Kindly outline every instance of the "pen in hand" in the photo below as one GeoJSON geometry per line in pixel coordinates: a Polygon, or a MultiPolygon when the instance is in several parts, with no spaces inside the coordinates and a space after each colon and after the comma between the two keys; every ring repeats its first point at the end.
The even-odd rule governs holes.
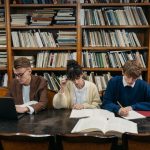
{"type": "Polygon", "coordinates": [[[121,105],[119,101],[117,101],[117,103],[121,108],[119,110],[119,115],[122,116],[127,116],[129,111],[121,105]]]}
{"type": "Polygon", "coordinates": [[[118,100],[117,103],[122,109],[123,107],[118,100]]]}

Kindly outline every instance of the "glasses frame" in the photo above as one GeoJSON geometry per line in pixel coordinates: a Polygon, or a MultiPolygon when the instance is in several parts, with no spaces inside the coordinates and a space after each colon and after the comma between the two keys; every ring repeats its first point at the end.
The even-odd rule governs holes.
{"type": "Polygon", "coordinates": [[[25,73],[27,70],[27,69],[22,73],[15,74],[14,72],[15,77],[22,78],[25,73]]]}

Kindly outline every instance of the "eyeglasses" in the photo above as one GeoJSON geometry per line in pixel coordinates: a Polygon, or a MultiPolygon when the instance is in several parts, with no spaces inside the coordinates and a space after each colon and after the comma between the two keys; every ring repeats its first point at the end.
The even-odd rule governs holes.
{"type": "Polygon", "coordinates": [[[26,70],[22,73],[15,74],[14,72],[15,77],[21,78],[25,73],[27,70],[26,70]]]}

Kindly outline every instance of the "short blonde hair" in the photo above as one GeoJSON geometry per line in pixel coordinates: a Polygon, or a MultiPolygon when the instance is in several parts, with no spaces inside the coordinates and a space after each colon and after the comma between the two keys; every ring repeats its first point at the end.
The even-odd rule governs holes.
{"type": "Polygon", "coordinates": [[[130,60],[128,61],[127,61],[123,67],[123,73],[128,76],[131,77],[133,77],[135,79],[139,77],[140,77],[140,76],[142,72],[142,68],[140,64],[135,60],[130,60]]]}

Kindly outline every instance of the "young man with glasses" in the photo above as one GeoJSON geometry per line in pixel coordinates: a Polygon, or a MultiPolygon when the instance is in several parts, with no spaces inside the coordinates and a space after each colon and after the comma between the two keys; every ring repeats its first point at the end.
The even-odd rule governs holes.
{"type": "Polygon", "coordinates": [[[88,108],[97,108],[101,102],[100,99],[100,94],[99,96],[98,90],[95,84],[91,82],[87,81],[83,79],[83,74],[81,66],[74,60],[69,60],[67,64],[67,79],[64,78],[61,82],[61,88],[59,92],[54,96],[53,100],[53,104],[54,108],[58,108],[56,109],[63,108],[81,109],[88,108]]]}
{"type": "Polygon", "coordinates": [[[123,72],[122,70],[123,76],[117,76],[112,78],[108,83],[108,85],[104,95],[103,100],[102,108],[106,109],[115,113],[117,113],[121,116],[127,116],[130,110],[150,110],[150,87],[145,81],[140,79],[139,77],[141,76],[142,69],[139,64],[136,60],[128,60],[123,67],[123,72]]]}
{"type": "Polygon", "coordinates": [[[28,59],[24,57],[20,57],[14,61],[14,69],[13,69],[15,77],[9,87],[8,97],[9,96],[10,96],[14,98],[16,106],[16,111],[19,113],[26,113],[26,112],[30,113],[30,114],[39,112],[41,110],[45,109],[47,105],[48,101],[47,84],[46,80],[42,77],[40,76],[36,76],[32,75],[32,71],[31,66],[29,59],[28,59]],[[37,101],[37,103],[30,106],[24,106],[21,104],[29,103],[27,102],[34,101],[32,100],[37,101]]]}

